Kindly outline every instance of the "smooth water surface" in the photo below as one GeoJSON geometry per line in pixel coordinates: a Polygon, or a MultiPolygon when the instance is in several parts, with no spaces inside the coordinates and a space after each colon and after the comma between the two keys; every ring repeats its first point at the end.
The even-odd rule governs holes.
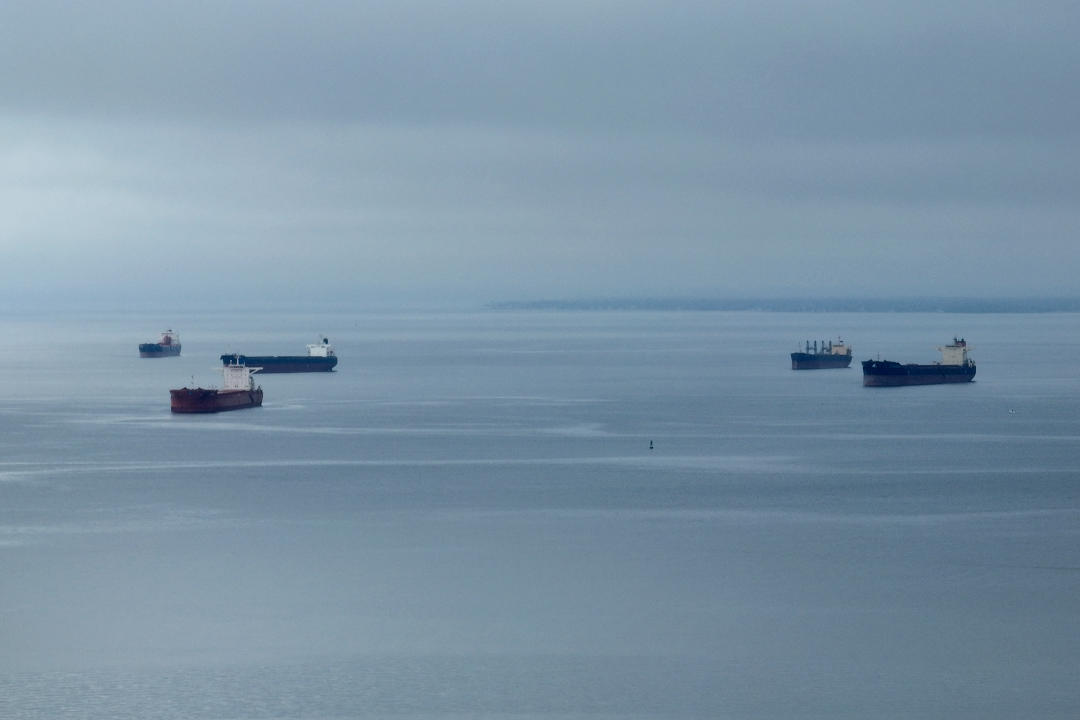
{"type": "Polygon", "coordinates": [[[1080,712],[1080,315],[477,312],[392,314],[96,315],[0,319],[0,716],[175,718],[679,718],[1073,718],[1080,712]],[[172,416],[168,388],[219,383],[219,353],[299,354],[322,334],[331,337],[341,361],[335,373],[264,376],[264,407],[207,416],[172,416]],[[974,384],[863,389],[857,360],[873,357],[928,363],[955,333],[967,337],[980,368],[974,384]],[[787,355],[805,341],[841,336],[855,346],[852,369],[792,372],[787,355]],[[169,325],[182,336],[181,358],[139,359],[135,347],[169,325]]]}

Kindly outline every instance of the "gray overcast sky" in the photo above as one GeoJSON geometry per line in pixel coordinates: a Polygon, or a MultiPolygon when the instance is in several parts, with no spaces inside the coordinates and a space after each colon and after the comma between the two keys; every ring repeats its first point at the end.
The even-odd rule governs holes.
{"type": "Polygon", "coordinates": [[[261,293],[286,301],[322,288],[332,297],[362,302],[461,301],[612,296],[1077,295],[1080,263],[1080,3],[972,1],[673,2],[598,1],[186,2],[8,2],[0,10],[0,298],[135,299],[175,286],[179,297],[228,299],[261,293]]]}

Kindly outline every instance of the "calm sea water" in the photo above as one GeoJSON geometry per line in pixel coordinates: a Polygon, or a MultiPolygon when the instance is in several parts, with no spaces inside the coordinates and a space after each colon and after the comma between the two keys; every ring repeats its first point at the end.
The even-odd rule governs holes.
{"type": "Polygon", "coordinates": [[[1080,315],[688,313],[493,313],[248,315],[0,317],[0,697],[0,716],[16,718],[725,718],[1075,718],[1080,705],[1080,315]],[[342,361],[334,374],[265,376],[265,407],[211,416],[171,416],[168,388],[217,382],[217,354],[298,352],[322,334],[330,336],[342,361]],[[963,334],[980,366],[975,384],[863,389],[859,369],[792,373],[787,356],[804,340],[839,336],[854,344],[856,357],[932,362],[938,345],[963,334]],[[183,357],[141,361],[135,348],[167,325],[181,333],[183,357]]]}

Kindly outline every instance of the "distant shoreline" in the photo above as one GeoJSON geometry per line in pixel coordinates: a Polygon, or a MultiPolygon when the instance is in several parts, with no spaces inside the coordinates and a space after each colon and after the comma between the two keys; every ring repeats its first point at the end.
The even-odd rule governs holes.
{"type": "Polygon", "coordinates": [[[699,298],[599,298],[601,299],[503,301],[488,303],[487,309],[501,311],[644,311],[750,311],[773,312],[873,312],[918,313],[936,312],[949,313],[1035,313],[1080,312],[1080,298],[831,298],[721,299],[699,298]]]}

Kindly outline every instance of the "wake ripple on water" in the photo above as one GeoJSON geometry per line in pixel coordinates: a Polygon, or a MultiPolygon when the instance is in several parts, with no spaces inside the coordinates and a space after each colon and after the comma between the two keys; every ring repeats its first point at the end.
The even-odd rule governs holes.
{"type": "Polygon", "coordinates": [[[104,535],[134,533],[157,533],[165,531],[204,529],[216,527],[235,527],[249,522],[218,510],[207,508],[179,508],[163,505],[114,507],[96,513],[88,512],[77,513],[78,519],[31,524],[0,524],[0,545],[8,547],[22,546],[52,536],[91,535],[104,535]]]}

